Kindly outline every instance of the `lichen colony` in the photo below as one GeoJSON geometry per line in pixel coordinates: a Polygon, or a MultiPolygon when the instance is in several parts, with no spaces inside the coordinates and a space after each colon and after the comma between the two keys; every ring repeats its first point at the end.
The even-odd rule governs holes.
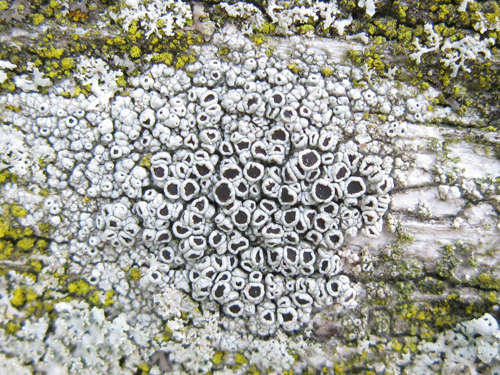
{"type": "MultiPolygon", "coordinates": [[[[5,35],[25,35],[12,29],[32,11],[32,31],[46,24],[74,28],[74,42],[88,36],[84,30],[87,14],[101,30],[102,47],[83,42],[66,57],[64,48],[43,47],[43,60],[23,61],[0,54],[0,157],[1,203],[0,250],[0,372],[64,374],[210,373],[214,374],[337,373],[347,372],[412,374],[499,371],[498,323],[493,316],[498,309],[496,266],[498,163],[486,147],[497,148],[496,130],[482,126],[489,109],[460,108],[461,102],[472,105],[473,83],[444,100],[445,78],[471,80],[479,65],[486,73],[497,60],[494,18],[487,16],[471,26],[475,33],[455,37],[425,18],[410,40],[394,36],[410,48],[404,68],[393,58],[381,57],[382,50],[397,50],[376,14],[390,17],[389,4],[373,2],[288,2],[197,4],[161,0],[113,2],[107,5],[52,0],[50,4],[0,1],[5,35]],[[438,63],[426,72],[429,83],[418,85],[404,74],[438,63]],[[477,143],[461,160],[451,145],[464,139],[477,143]],[[370,31],[373,22],[384,37],[370,31]],[[432,69],[443,69],[440,82],[432,69]],[[466,133],[459,126],[480,129],[466,133]]],[[[454,6],[461,15],[476,2],[464,1],[454,6]]]]}

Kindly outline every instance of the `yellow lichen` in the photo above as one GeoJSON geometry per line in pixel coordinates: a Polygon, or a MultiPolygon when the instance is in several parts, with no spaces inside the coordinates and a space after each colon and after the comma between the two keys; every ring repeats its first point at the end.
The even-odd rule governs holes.
{"type": "Polygon", "coordinates": [[[35,243],[35,239],[33,238],[24,238],[20,240],[19,240],[16,245],[19,250],[25,251],[29,250],[33,248],[35,243]]]}
{"type": "Polygon", "coordinates": [[[45,17],[41,14],[34,14],[32,18],[32,21],[35,26],[41,24],[45,19],[45,17]]]}
{"type": "Polygon", "coordinates": [[[219,365],[222,361],[224,354],[223,352],[216,352],[213,357],[212,361],[215,365],[219,365]]]}
{"type": "Polygon", "coordinates": [[[82,296],[87,295],[91,288],[89,284],[82,280],[79,280],[75,282],[68,285],[68,290],[70,293],[74,293],[82,296]]]}
{"type": "Polygon", "coordinates": [[[130,52],[129,53],[132,58],[137,58],[141,56],[141,49],[139,47],[135,46],[133,46],[130,50],[130,52]]]}
{"type": "Polygon", "coordinates": [[[21,287],[14,290],[13,297],[10,301],[13,306],[16,307],[20,307],[24,305],[26,301],[26,296],[23,289],[21,287]]]}
{"type": "Polygon", "coordinates": [[[248,363],[248,359],[242,354],[241,353],[237,353],[235,357],[235,362],[240,365],[248,363]]]}
{"type": "Polygon", "coordinates": [[[133,280],[139,280],[142,276],[140,270],[137,268],[132,268],[130,271],[130,278],[133,280]]]}
{"type": "Polygon", "coordinates": [[[65,70],[69,70],[75,67],[75,63],[73,59],[69,58],[65,58],[61,60],[61,67],[63,71],[65,70]]]}
{"type": "Polygon", "coordinates": [[[11,209],[12,215],[15,217],[24,217],[27,215],[28,211],[23,207],[19,205],[13,205],[11,209]]]}

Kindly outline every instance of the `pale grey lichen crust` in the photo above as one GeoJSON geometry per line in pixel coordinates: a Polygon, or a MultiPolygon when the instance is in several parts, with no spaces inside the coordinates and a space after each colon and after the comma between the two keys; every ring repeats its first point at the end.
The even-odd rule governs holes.
{"type": "MultiPolygon", "coordinates": [[[[279,372],[292,367],[295,360],[288,350],[310,358],[310,364],[333,366],[318,344],[306,343],[300,334],[311,336],[311,315],[325,310],[338,312],[355,307],[363,288],[343,274],[343,269],[370,272],[369,255],[362,259],[348,246],[352,239],[380,237],[392,188],[406,186],[416,147],[409,137],[410,126],[430,120],[427,100],[410,88],[396,87],[392,79],[371,80],[371,72],[337,63],[326,51],[293,37],[288,46],[270,57],[240,34],[214,34],[211,44],[195,48],[198,60],[181,71],[158,63],[128,81],[130,96],[117,96],[119,72],[112,71],[103,60],[81,58],[79,82],[92,85],[92,96],[66,99],[60,94],[75,83],[70,80],[56,84],[47,95],[30,92],[1,96],[8,126],[1,127],[4,166],[25,178],[28,188],[9,182],[4,189],[4,199],[10,203],[22,201],[29,212],[24,221],[32,225],[47,221],[56,228],[47,259],[47,271],[37,284],[12,271],[9,284],[32,284],[41,293],[57,282],[48,271],[77,275],[100,290],[117,292],[117,305],[109,309],[113,318],[105,319],[103,310],[80,302],[60,302],[54,307],[58,315],[52,332],[48,332],[48,316],[25,324],[15,336],[3,335],[2,352],[21,358],[5,361],[4,370],[28,371],[24,365],[30,361],[37,372],[84,373],[130,373],[149,357],[159,360],[168,353],[173,372],[210,372],[216,350],[250,352],[250,362],[279,372]],[[47,186],[60,193],[44,198],[30,193],[47,186]],[[141,279],[135,284],[127,274],[132,266],[140,269],[141,279]],[[152,338],[163,333],[165,321],[174,341],[152,338]],[[218,48],[227,46],[230,52],[221,59],[218,48]],[[181,318],[187,313],[192,320],[193,327],[181,318]],[[197,348],[182,346],[184,340],[197,348]],[[42,170],[38,158],[48,165],[42,170]],[[288,337],[282,331],[299,334],[288,337]],[[360,79],[369,84],[358,87],[360,79]]],[[[498,327],[491,316],[484,317],[489,326],[483,330],[483,321],[473,321],[439,337],[437,345],[423,345],[409,370],[418,372],[434,368],[430,361],[443,360],[445,367],[460,370],[477,360],[496,364],[498,327]],[[465,364],[454,358],[443,343],[450,334],[456,337],[454,346],[469,353],[465,364]]],[[[442,200],[460,198],[458,187],[442,186],[438,189],[442,200]]],[[[427,202],[418,202],[418,215],[431,216],[433,211],[427,202]]],[[[23,315],[4,299],[5,314],[23,315]]],[[[168,371],[153,362],[153,372],[168,371]]],[[[6,285],[1,285],[2,296],[8,294],[6,285]]]]}

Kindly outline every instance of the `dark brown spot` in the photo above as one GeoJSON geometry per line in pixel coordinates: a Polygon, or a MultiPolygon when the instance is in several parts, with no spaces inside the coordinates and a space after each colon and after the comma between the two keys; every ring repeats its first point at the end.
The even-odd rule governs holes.
{"type": "Polygon", "coordinates": [[[188,196],[188,197],[194,194],[196,190],[195,186],[190,182],[186,184],[184,189],[185,191],[186,196],[188,196]]]}
{"type": "Polygon", "coordinates": [[[217,298],[221,298],[222,297],[224,293],[225,287],[224,285],[219,285],[216,289],[214,293],[217,298]]]}
{"type": "Polygon", "coordinates": [[[306,167],[310,167],[315,165],[318,161],[318,158],[316,154],[312,152],[310,152],[303,154],[301,158],[303,163],[306,167]]]}
{"type": "Polygon", "coordinates": [[[232,180],[237,178],[240,177],[241,174],[239,170],[235,168],[229,168],[224,171],[222,175],[223,175],[223,177],[229,180],[232,180]]]}
{"type": "Polygon", "coordinates": [[[218,232],[213,238],[213,243],[217,245],[218,244],[221,242],[222,238],[222,237],[218,232]]]}
{"type": "Polygon", "coordinates": [[[167,185],[167,192],[172,195],[174,196],[178,195],[178,187],[176,183],[171,183],[167,185]]]}
{"type": "Polygon", "coordinates": [[[363,188],[360,182],[355,180],[349,183],[347,187],[347,192],[350,194],[356,194],[363,191],[363,188]]]}
{"type": "Polygon", "coordinates": [[[232,197],[231,190],[229,184],[225,183],[222,183],[216,188],[215,193],[220,201],[223,202],[228,202],[231,198],[232,197]]]}
{"type": "Polygon", "coordinates": [[[259,97],[257,95],[253,95],[255,96],[252,96],[250,100],[248,102],[248,107],[252,107],[251,106],[259,103],[259,97]]]}
{"type": "Polygon", "coordinates": [[[159,214],[165,217],[167,217],[169,213],[168,208],[168,207],[166,204],[160,209],[159,214]]]}
{"type": "Polygon", "coordinates": [[[285,213],[285,222],[288,224],[290,224],[294,222],[296,218],[296,212],[294,211],[290,211],[285,213]]]}
{"type": "Polygon", "coordinates": [[[282,95],[278,94],[274,94],[272,98],[274,103],[279,104],[283,101],[283,99],[282,95]]]}
{"type": "Polygon", "coordinates": [[[283,320],[284,322],[288,322],[292,321],[294,317],[292,313],[284,313],[283,315],[282,313],[283,320]]]}
{"type": "Polygon", "coordinates": [[[259,168],[255,166],[253,166],[249,168],[247,172],[249,177],[256,179],[260,178],[262,174],[262,170],[259,168]]]}
{"type": "Polygon", "coordinates": [[[339,180],[345,177],[347,173],[347,169],[345,167],[341,167],[338,171],[336,177],[339,180]]]}
{"type": "Polygon", "coordinates": [[[286,250],[287,259],[288,259],[293,263],[295,262],[297,258],[297,254],[296,250],[290,247],[287,247],[286,250]]]}
{"type": "Polygon", "coordinates": [[[247,190],[247,186],[244,182],[240,182],[237,187],[238,191],[240,191],[242,193],[246,193],[248,189],[247,190]]]}
{"type": "Polygon", "coordinates": [[[310,303],[311,302],[307,299],[303,299],[299,297],[296,297],[295,300],[296,300],[298,304],[302,305],[306,305],[310,303]]]}
{"type": "Polygon", "coordinates": [[[250,147],[250,142],[246,141],[242,141],[236,144],[236,145],[240,151],[248,150],[250,147]]]}
{"type": "Polygon", "coordinates": [[[330,241],[334,244],[338,243],[340,240],[340,236],[338,235],[330,235],[329,237],[330,241]]]}
{"type": "Polygon", "coordinates": [[[188,231],[188,229],[181,226],[177,226],[176,229],[177,233],[182,235],[187,233],[188,231]]]}
{"type": "Polygon", "coordinates": [[[235,220],[237,224],[239,224],[243,225],[248,223],[249,219],[249,218],[246,212],[240,210],[235,216],[235,220]]]}
{"type": "Polygon", "coordinates": [[[230,306],[229,309],[232,313],[237,314],[240,312],[241,308],[239,305],[233,304],[235,305],[230,306]]]}
{"type": "Polygon", "coordinates": [[[197,164],[196,167],[197,171],[200,176],[206,176],[210,171],[210,169],[204,165],[202,164],[197,164]]]}
{"type": "Polygon", "coordinates": [[[163,178],[165,175],[165,171],[163,167],[156,167],[152,169],[156,177],[161,178],[163,178]]]}
{"type": "Polygon", "coordinates": [[[286,187],[285,186],[282,190],[281,195],[281,201],[284,203],[293,203],[295,200],[293,195],[291,194],[290,193],[288,188],[286,187]]]}
{"type": "Polygon", "coordinates": [[[261,294],[261,290],[262,290],[260,286],[251,286],[249,289],[249,295],[253,298],[258,298],[261,294]]]}
{"type": "Polygon", "coordinates": [[[285,131],[281,129],[278,129],[274,131],[273,130],[272,137],[273,140],[284,141],[286,140],[286,135],[285,131]]]}
{"type": "Polygon", "coordinates": [[[325,200],[329,199],[332,194],[332,189],[328,186],[320,183],[318,184],[317,185],[315,191],[317,197],[321,200],[325,200]]]}
{"type": "Polygon", "coordinates": [[[158,241],[161,242],[167,242],[171,240],[171,238],[170,233],[166,232],[164,233],[163,233],[158,237],[158,241]]]}
{"type": "Polygon", "coordinates": [[[246,241],[244,240],[240,240],[242,241],[236,242],[231,244],[231,249],[236,252],[241,248],[246,247],[248,245],[246,241]]]}

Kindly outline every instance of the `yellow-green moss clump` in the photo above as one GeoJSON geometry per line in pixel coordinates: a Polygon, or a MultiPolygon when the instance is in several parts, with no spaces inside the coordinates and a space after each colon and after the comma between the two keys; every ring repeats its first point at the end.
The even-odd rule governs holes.
{"type": "Polygon", "coordinates": [[[150,154],[148,154],[144,156],[140,164],[140,166],[146,168],[150,168],[151,166],[152,165],[150,160],[152,155],[150,154]]]}
{"type": "Polygon", "coordinates": [[[23,238],[17,242],[16,245],[18,249],[23,251],[27,251],[33,248],[35,244],[36,240],[35,238],[23,238]]]}
{"type": "Polygon", "coordinates": [[[242,354],[241,353],[237,353],[235,357],[235,362],[240,365],[248,363],[248,359],[242,354]]]}
{"type": "Polygon", "coordinates": [[[32,289],[24,287],[20,287],[16,289],[15,289],[13,293],[13,296],[10,302],[14,307],[18,308],[23,306],[26,302],[30,302],[35,300],[38,296],[32,289]]]}
{"type": "Polygon", "coordinates": [[[89,292],[91,288],[91,286],[86,282],[82,280],[77,281],[69,284],[68,287],[68,291],[71,293],[76,294],[82,296],[86,296],[89,292]]]}
{"type": "Polygon", "coordinates": [[[65,58],[61,60],[61,66],[62,70],[69,70],[74,68],[75,67],[75,63],[73,59],[69,58],[65,58]]]}
{"type": "Polygon", "coordinates": [[[140,270],[137,268],[132,268],[130,271],[130,278],[133,280],[139,280],[142,276],[140,270]]]}
{"type": "Polygon", "coordinates": [[[190,55],[182,55],[177,58],[177,59],[175,67],[178,69],[182,69],[183,68],[187,65],[194,63],[196,60],[196,58],[194,56],[190,55]]]}
{"type": "Polygon", "coordinates": [[[224,354],[224,352],[216,352],[213,357],[212,361],[216,366],[220,364],[222,361],[224,354]]]}
{"type": "Polygon", "coordinates": [[[12,215],[19,218],[21,217],[25,217],[26,216],[28,212],[24,207],[17,205],[13,205],[11,209],[12,215]]]}
{"type": "Polygon", "coordinates": [[[132,58],[137,58],[141,56],[141,49],[137,46],[133,46],[130,50],[130,52],[129,53],[132,58]]]}
{"type": "Polygon", "coordinates": [[[33,26],[34,25],[36,26],[42,23],[45,19],[45,17],[41,14],[34,14],[32,17],[33,26]]]}

